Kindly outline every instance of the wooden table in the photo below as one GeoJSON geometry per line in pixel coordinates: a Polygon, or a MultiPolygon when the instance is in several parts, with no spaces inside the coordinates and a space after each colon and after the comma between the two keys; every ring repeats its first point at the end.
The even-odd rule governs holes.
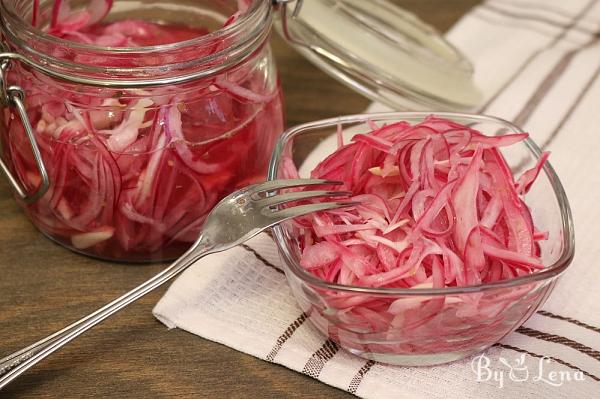
{"type": "MultiPolygon", "coordinates": [[[[168,287],[162,287],[68,345],[22,376],[0,394],[1,398],[126,397],[204,397],[208,398],[283,397],[296,398],[315,397],[342,398],[351,395],[275,364],[271,364],[180,330],[169,331],[151,315],[151,309],[168,287]]],[[[102,262],[77,255],[49,241],[36,231],[15,203],[3,177],[0,181],[0,207],[2,214],[0,225],[0,358],[69,324],[156,274],[164,265],[127,265],[102,262]]],[[[279,67],[285,95],[288,126],[322,118],[360,112],[368,105],[369,101],[328,77],[285,44],[279,36],[273,36],[272,43],[279,67]]],[[[404,0],[399,3],[442,31],[447,29],[478,0],[404,0]]]]}

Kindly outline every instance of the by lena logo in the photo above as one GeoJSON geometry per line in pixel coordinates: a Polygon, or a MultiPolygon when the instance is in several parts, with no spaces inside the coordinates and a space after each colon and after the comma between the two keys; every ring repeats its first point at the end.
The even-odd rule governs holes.
{"type": "Polygon", "coordinates": [[[542,382],[557,387],[561,386],[568,382],[585,380],[584,374],[580,371],[563,371],[549,370],[549,366],[552,362],[550,358],[546,357],[540,358],[536,365],[537,370],[530,370],[529,366],[525,363],[525,354],[523,354],[512,362],[503,357],[498,357],[498,364],[493,366],[491,359],[484,354],[481,354],[473,359],[471,363],[471,367],[476,376],[477,382],[492,381],[497,383],[499,388],[503,388],[509,381],[519,383],[527,381],[542,382]]]}

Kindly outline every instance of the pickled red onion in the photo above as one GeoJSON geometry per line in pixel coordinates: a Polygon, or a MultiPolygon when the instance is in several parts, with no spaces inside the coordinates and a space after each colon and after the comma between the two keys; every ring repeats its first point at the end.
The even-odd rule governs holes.
{"type": "MultiPolygon", "coordinates": [[[[345,183],[332,189],[352,191],[352,199],[362,203],[343,211],[327,211],[295,219],[294,224],[299,232],[302,254],[301,265],[313,274],[332,283],[373,287],[415,287],[428,284],[435,288],[462,286],[499,281],[504,278],[532,273],[542,268],[537,241],[547,239],[547,234],[535,230],[530,211],[522,198],[534,182],[550,154],[544,153],[533,168],[524,172],[516,182],[499,148],[520,142],[529,135],[522,133],[491,137],[469,127],[441,118],[431,116],[415,126],[402,122],[380,127],[371,125],[371,132],[354,136],[350,144],[344,145],[338,128],[339,148],[316,166],[311,174],[312,178],[338,180],[345,183]]],[[[292,169],[293,162],[286,162],[286,174],[297,175],[292,169]]]]}
{"type": "MultiPolygon", "coordinates": [[[[59,242],[100,257],[127,260],[144,260],[176,257],[197,239],[204,217],[221,198],[240,187],[263,179],[271,149],[282,130],[281,93],[269,70],[256,66],[265,53],[261,47],[241,63],[216,76],[195,81],[184,88],[173,86],[125,90],[109,88],[98,90],[81,85],[72,90],[40,73],[16,66],[11,78],[27,92],[26,105],[50,180],[50,187],[46,195],[26,208],[29,215],[41,230],[59,242]]],[[[40,8],[39,0],[34,0],[31,24],[67,42],[69,41],[107,47],[142,47],[181,42],[207,34],[208,29],[176,25],[169,25],[133,19],[104,22],[104,18],[111,10],[113,0],[92,0],[82,7],[69,0],[55,0],[51,8],[40,8]]],[[[6,109],[2,114],[2,148],[16,173],[29,190],[34,190],[42,181],[25,139],[23,127],[6,109]]],[[[56,51],[58,55],[72,61],[104,66],[137,67],[139,60],[135,56],[118,58],[90,56],[82,52],[56,51]]],[[[222,50],[229,44],[216,38],[214,46],[201,46],[193,55],[200,58],[222,50]]],[[[234,23],[246,13],[251,3],[247,0],[238,0],[238,9],[226,25],[234,23]]],[[[177,62],[179,55],[165,54],[165,64],[177,62]]]]}

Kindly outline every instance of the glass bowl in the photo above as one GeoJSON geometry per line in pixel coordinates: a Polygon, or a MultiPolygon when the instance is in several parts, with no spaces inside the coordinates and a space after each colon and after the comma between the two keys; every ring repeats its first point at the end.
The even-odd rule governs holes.
{"type": "MultiPolygon", "coordinates": [[[[488,284],[435,289],[431,288],[371,288],[330,284],[306,271],[299,264],[301,251],[292,223],[284,223],[272,229],[290,287],[298,303],[319,331],[353,354],[369,359],[395,365],[418,366],[434,365],[454,361],[486,349],[520,326],[543,304],[554,287],[558,278],[568,267],[574,256],[574,233],[570,208],[563,187],[550,163],[546,163],[542,172],[524,200],[530,208],[537,230],[549,232],[548,240],[540,242],[542,259],[545,269],[530,275],[488,284]]],[[[312,122],[289,129],[279,140],[271,160],[269,179],[286,178],[282,160],[291,159],[299,170],[301,177],[308,177],[311,170],[337,147],[335,132],[339,123],[344,130],[344,142],[348,142],[352,135],[371,131],[366,122],[370,120],[379,125],[403,120],[412,124],[420,122],[431,113],[400,112],[354,115],[312,122]]],[[[522,131],[513,124],[494,117],[451,113],[436,113],[436,115],[470,126],[488,135],[522,131]]],[[[521,143],[504,148],[502,152],[516,175],[534,165],[541,152],[539,148],[530,138],[521,143]]]]}

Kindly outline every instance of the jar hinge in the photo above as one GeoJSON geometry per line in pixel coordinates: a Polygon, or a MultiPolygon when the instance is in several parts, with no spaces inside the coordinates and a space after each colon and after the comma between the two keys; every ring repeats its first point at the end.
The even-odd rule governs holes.
{"type": "Polygon", "coordinates": [[[282,32],[286,40],[291,43],[297,45],[304,47],[311,48],[306,43],[292,36],[292,35],[288,27],[288,4],[296,2],[294,9],[292,10],[291,17],[293,18],[297,16],[301,9],[303,4],[303,0],[273,0],[273,5],[279,9],[280,15],[282,32]]]}
{"type": "MultiPolygon", "coordinates": [[[[33,129],[28,117],[26,109],[24,104],[25,94],[24,90],[18,86],[8,86],[7,77],[7,73],[11,65],[9,57],[4,57],[0,56],[0,105],[16,110],[16,114],[19,116],[32,150],[37,167],[39,171],[41,180],[39,185],[34,193],[29,194],[19,181],[17,177],[13,175],[3,159],[0,158],[0,167],[8,179],[10,184],[17,194],[25,203],[29,204],[34,202],[43,196],[47,191],[49,187],[49,178],[38,146],[36,142],[33,129]]],[[[0,51],[3,47],[0,43],[0,51]]]]}

